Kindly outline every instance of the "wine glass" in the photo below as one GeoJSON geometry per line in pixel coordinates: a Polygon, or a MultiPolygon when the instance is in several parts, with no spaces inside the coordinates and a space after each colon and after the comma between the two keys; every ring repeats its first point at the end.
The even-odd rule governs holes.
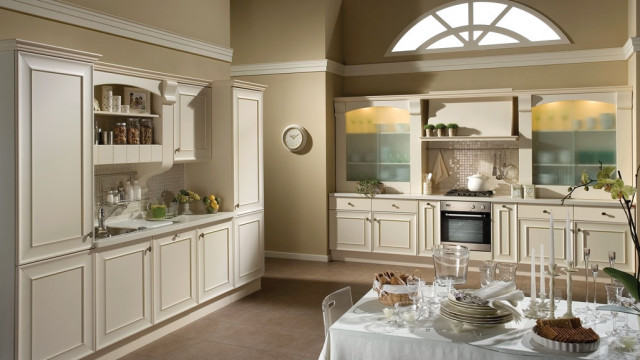
{"type": "MultiPolygon", "coordinates": [[[[612,305],[621,306],[621,299],[620,299],[623,287],[619,285],[611,284],[605,284],[606,293],[607,297],[607,304],[612,305]]],[[[617,311],[611,311],[613,319],[612,324],[612,330],[606,332],[607,335],[611,335],[616,336],[621,335],[616,326],[616,320],[618,313],[617,311]]]]}
{"type": "MultiPolygon", "coordinates": [[[[624,287],[623,287],[621,292],[620,299],[621,305],[629,308],[633,307],[636,302],[635,298],[633,296],[629,291],[629,290],[624,287]]],[[[628,324],[628,315],[627,313],[623,313],[623,323],[622,327],[626,335],[631,330],[628,324]]],[[[615,283],[617,284],[617,280],[615,283]]]]}
{"type": "Polygon", "coordinates": [[[588,314],[590,310],[589,307],[589,287],[588,283],[589,273],[589,266],[590,248],[587,248],[583,249],[583,254],[585,266],[585,289],[586,293],[585,298],[585,307],[583,308],[576,309],[575,313],[578,314],[588,314]]]}
{"type": "Polygon", "coordinates": [[[597,322],[598,318],[598,313],[596,309],[597,289],[596,279],[597,279],[599,268],[598,264],[592,264],[591,269],[592,274],[593,278],[594,286],[593,315],[594,318],[597,322]]]}
{"type": "Polygon", "coordinates": [[[613,268],[614,268],[616,257],[616,252],[614,251],[609,251],[608,254],[608,258],[610,267],[613,268]]]}

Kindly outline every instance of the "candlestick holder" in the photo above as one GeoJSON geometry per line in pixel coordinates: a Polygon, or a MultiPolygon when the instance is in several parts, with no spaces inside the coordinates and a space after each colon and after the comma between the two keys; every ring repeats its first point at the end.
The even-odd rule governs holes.
{"type": "Polygon", "coordinates": [[[572,274],[579,271],[574,267],[574,261],[567,261],[567,267],[561,269],[567,274],[567,309],[566,313],[561,318],[573,318],[575,317],[572,311],[572,274]]]}
{"type": "Polygon", "coordinates": [[[555,311],[554,290],[554,282],[555,277],[559,276],[560,274],[556,272],[557,264],[549,264],[547,273],[550,278],[549,301],[549,314],[547,319],[555,319],[555,311]]]}

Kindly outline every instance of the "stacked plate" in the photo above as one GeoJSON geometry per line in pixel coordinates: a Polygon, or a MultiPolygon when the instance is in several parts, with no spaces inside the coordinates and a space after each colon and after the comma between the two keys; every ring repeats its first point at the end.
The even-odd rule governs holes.
{"type": "Polygon", "coordinates": [[[497,310],[487,305],[478,303],[471,301],[465,301],[465,299],[458,300],[453,294],[449,294],[448,301],[442,303],[440,311],[442,316],[448,320],[470,324],[479,327],[491,327],[507,323],[513,320],[513,316],[510,312],[503,310],[497,310]]]}

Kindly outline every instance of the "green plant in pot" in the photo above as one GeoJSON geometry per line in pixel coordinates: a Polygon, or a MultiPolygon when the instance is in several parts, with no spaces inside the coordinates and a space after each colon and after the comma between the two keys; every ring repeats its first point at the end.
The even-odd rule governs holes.
{"type": "MultiPolygon", "coordinates": [[[[591,179],[585,170],[583,171],[579,185],[569,187],[567,195],[562,200],[562,204],[576,189],[583,188],[587,192],[590,186],[595,189],[602,190],[611,194],[611,198],[619,202],[626,216],[631,236],[637,257],[640,258],[640,246],[637,231],[633,205],[635,200],[636,190],[638,182],[638,173],[640,166],[636,170],[634,181],[636,187],[625,184],[618,170],[617,177],[613,176],[615,172],[615,167],[611,166],[607,166],[603,167],[601,162],[599,171],[595,180],[591,179]]],[[[604,267],[604,272],[624,286],[630,294],[634,297],[636,301],[640,303],[640,263],[639,263],[634,275],[611,267],[604,267]]],[[[605,305],[596,307],[598,310],[611,311],[616,311],[633,314],[640,317],[640,306],[637,302],[635,305],[629,306],[621,306],[605,305]]]]}
{"type": "Polygon", "coordinates": [[[446,128],[446,125],[443,123],[439,123],[435,125],[436,132],[438,137],[444,136],[445,134],[444,132],[446,128]]]}
{"type": "Polygon", "coordinates": [[[424,124],[425,136],[428,137],[429,137],[433,135],[433,132],[435,128],[435,125],[431,124],[426,124],[425,126],[424,124]]]}
{"type": "Polygon", "coordinates": [[[450,123],[446,125],[446,126],[448,130],[448,135],[451,136],[456,136],[457,134],[458,126],[459,128],[458,124],[454,123],[450,123]]]}
{"type": "Polygon", "coordinates": [[[365,180],[357,181],[356,186],[356,192],[363,195],[372,197],[376,194],[384,193],[384,184],[377,179],[367,179],[365,180]]]}

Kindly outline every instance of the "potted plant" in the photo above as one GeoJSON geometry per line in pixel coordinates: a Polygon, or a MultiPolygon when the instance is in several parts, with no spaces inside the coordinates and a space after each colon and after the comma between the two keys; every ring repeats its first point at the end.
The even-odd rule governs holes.
{"type": "Polygon", "coordinates": [[[431,124],[426,124],[425,126],[424,124],[425,136],[428,137],[429,137],[433,135],[433,130],[435,129],[435,125],[431,124]]]}
{"type": "Polygon", "coordinates": [[[377,179],[367,179],[365,180],[357,181],[356,185],[356,192],[363,195],[372,197],[376,194],[384,193],[384,184],[377,179]]]}
{"type": "MultiPolygon", "coordinates": [[[[634,180],[636,187],[624,184],[619,171],[616,178],[612,178],[616,167],[610,166],[603,167],[601,162],[600,169],[595,180],[591,179],[587,173],[583,171],[579,185],[569,187],[567,195],[562,200],[562,204],[577,188],[583,188],[588,192],[590,184],[595,189],[601,189],[611,194],[612,199],[619,201],[628,221],[630,233],[633,242],[637,257],[640,257],[640,246],[637,231],[633,205],[635,198],[638,179],[638,173],[640,166],[636,170],[634,180]]],[[[634,275],[608,266],[603,269],[605,273],[622,284],[635,299],[640,302],[640,263],[639,263],[634,275]]],[[[616,311],[633,314],[637,316],[640,324],[640,307],[637,303],[631,307],[623,306],[604,305],[597,308],[599,310],[612,311],[616,311]]]]}
{"type": "Polygon", "coordinates": [[[446,125],[442,123],[439,123],[435,125],[436,132],[438,137],[446,136],[444,132],[446,128],[446,125]]]}
{"type": "Polygon", "coordinates": [[[446,126],[448,130],[448,135],[451,136],[456,136],[457,134],[458,126],[459,128],[458,124],[454,123],[450,123],[446,125],[446,126]]]}

